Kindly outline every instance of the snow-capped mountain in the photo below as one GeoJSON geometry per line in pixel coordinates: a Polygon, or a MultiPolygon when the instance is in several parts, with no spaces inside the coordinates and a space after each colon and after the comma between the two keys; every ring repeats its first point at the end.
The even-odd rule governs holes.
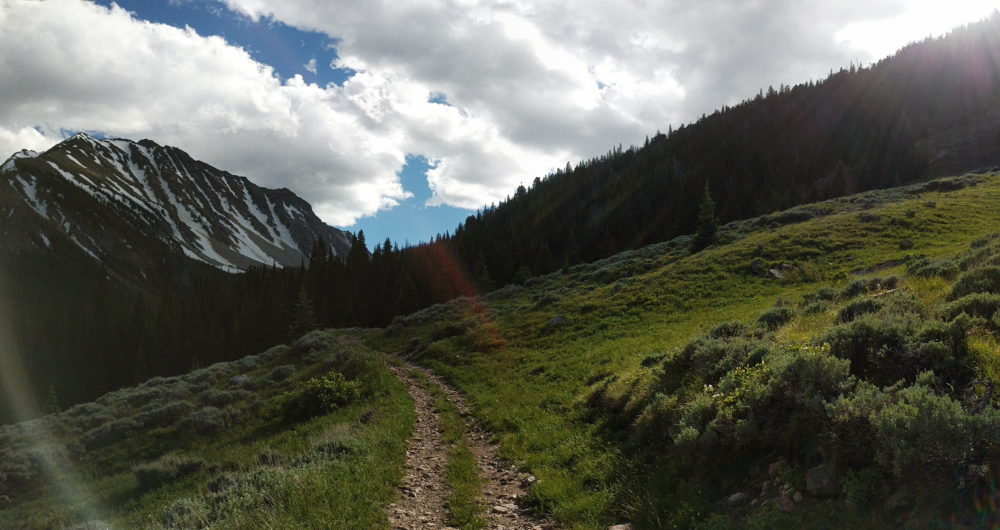
{"type": "Polygon", "coordinates": [[[321,222],[307,202],[286,189],[268,189],[196,160],[180,149],[156,144],[150,140],[98,139],[79,133],[44,152],[20,151],[0,165],[0,227],[7,253],[52,248],[57,242],[68,243],[110,268],[126,268],[145,276],[144,268],[164,259],[162,254],[177,253],[221,269],[233,271],[255,265],[298,266],[307,257],[317,238],[322,238],[336,254],[344,254],[351,248],[348,235],[321,222]]]}

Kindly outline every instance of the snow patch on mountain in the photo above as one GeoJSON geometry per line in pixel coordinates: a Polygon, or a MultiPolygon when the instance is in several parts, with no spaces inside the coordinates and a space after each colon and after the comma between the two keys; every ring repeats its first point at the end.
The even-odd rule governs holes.
{"type": "MultiPolygon", "coordinates": [[[[55,202],[63,193],[53,193],[64,182],[82,191],[149,238],[162,241],[191,258],[225,270],[243,269],[253,265],[297,265],[307,257],[313,242],[320,236],[338,253],[345,253],[351,243],[345,234],[322,223],[306,203],[286,190],[269,190],[195,160],[179,149],[159,145],[147,140],[139,142],[123,139],[95,139],[81,132],[41,154],[29,151],[17,152],[0,166],[0,174],[6,178],[30,207],[46,218],[50,212],[49,205],[40,198],[39,185],[47,188],[43,196],[55,202]],[[19,165],[17,159],[37,157],[42,164],[19,165]]],[[[99,241],[108,241],[107,237],[94,238],[68,232],[69,220],[76,220],[80,226],[105,226],[100,223],[84,221],[84,217],[96,215],[96,207],[75,206],[64,211],[53,223],[65,225],[65,234],[95,260],[101,254],[99,241]]]]}

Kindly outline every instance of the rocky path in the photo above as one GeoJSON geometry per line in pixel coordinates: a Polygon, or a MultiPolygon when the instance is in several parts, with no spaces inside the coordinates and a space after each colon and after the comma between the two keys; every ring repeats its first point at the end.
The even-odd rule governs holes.
{"type": "Polygon", "coordinates": [[[432,372],[411,364],[399,367],[390,368],[407,386],[416,406],[417,420],[407,453],[406,474],[398,502],[389,507],[390,527],[396,530],[446,528],[447,516],[445,474],[448,456],[448,447],[444,441],[433,398],[412,373],[418,372],[440,387],[448,398],[459,410],[466,422],[467,442],[476,459],[479,473],[484,482],[481,501],[486,510],[483,516],[488,528],[501,530],[548,530],[556,527],[547,522],[539,520],[520,505],[527,498],[528,490],[535,478],[521,473],[500,459],[491,435],[478,427],[469,414],[470,409],[463,397],[432,372]]]}

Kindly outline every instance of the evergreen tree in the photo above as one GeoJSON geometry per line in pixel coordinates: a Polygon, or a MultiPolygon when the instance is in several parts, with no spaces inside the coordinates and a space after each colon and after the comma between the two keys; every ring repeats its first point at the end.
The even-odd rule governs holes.
{"type": "Polygon", "coordinates": [[[691,252],[697,252],[715,243],[716,241],[718,224],[715,212],[716,205],[711,195],[708,184],[706,183],[699,206],[698,217],[698,224],[694,239],[691,243],[690,248],[691,252]]]}
{"type": "Polygon", "coordinates": [[[486,260],[483,253],[481,251],[478,255],[475,271],[475,280],[480,293],[485,293],[493,290],[496,286],[492,276],[489,271],[486,260]]]}
{"type": "Polygon", "coordinates": [[[55,388],[54,383],[50,382],[43,407],[46,414],[52,414],[60,412],[62,410],[55,388]]]}
{"type": "Polygon", "coordinates": [[[399,286],[398,293],[393,310],[393,315],[403,315],[420,308],[420,297],[411,274],[407,271],[403,276],[399,286]]]}
{"type": "Polygon", "coordinates": [[[306,333],[318,327],[312,303],[304,287],[301,287],[299,291],[296,303],[292,312],[292,318],[288,334],[290,340],[294,340],[300,337],[306,333]]]}

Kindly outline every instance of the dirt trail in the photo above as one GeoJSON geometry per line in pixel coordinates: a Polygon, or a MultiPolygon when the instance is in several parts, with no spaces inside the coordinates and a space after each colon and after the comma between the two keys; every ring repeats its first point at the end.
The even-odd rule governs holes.
{"type": "Polygon", "coordinates": [[[480,476],[484,479],[481,501],[486,510],[482,517],[489,529],[516,530],[545,530],[557,528],[550,523],[539,520],[519,504],[527,498],[528,488],[534,481],[534,477],[520,473],[513,467],[500,459],[490,434],[478,427],[469,414],[470,410],[463,396],[432,372],[411,364],[401,367],[391,367],[392,371],[406,384],[415,403],[418,419],[407,452],[406,477],[400,492],[400,500],[389,508],[390,528],[408,530],[438,528],[446,528],[447,510],[445,499],[448,494],[444,478],[448,455],[448,449],[444,442],[433,398],[410,372],[419,372],[441,387],[446,396],[459,410],[466,422],[466,430],[469,447],[476,459],[480,476]]]}

